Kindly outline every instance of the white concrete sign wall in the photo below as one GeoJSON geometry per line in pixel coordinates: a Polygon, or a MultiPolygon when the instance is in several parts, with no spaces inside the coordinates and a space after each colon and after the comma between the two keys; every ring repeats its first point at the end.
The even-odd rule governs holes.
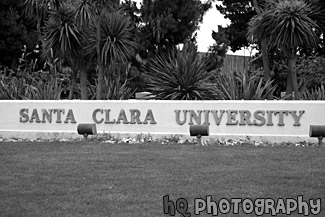
{"type": "Polygon", "coordinates": [[[309,101],[163,101],[153,100],[145,101],[139,100],[117,101],[83,101],[75,100],[71,101],[0,101],[0,136],[6,137],[11,136],[20,137],[43,136],[76,135],[78,123],[96,123],[98,133],[131,134],[149,133],[153,135],[189,135],[189,126],[193,124],[205,124],[209,125],[211,136],[274,136],[308,137],[310,125],[325,125],[325,102],[309,101]]]}

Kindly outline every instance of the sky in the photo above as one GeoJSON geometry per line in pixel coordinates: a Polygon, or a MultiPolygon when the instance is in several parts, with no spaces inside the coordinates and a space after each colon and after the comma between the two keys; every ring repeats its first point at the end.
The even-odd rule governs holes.
{"type": "MultiPolygon", "coordinates": [[[[220,4],[220,2],[216,1],[210,9],[204,16],[203,19],[203,23],[200,24],[200,28],[197,33],[199,33],[197,35],[198,51],[203,52],[207,52],[210,45],[213,45],[214,41],[211,36],[213,29],[216,33],[218,30],[218,25],[225,27],[230,24],[230,20],[224,18],[222,14],[216,9],[215,4],[220,4]]],[[[227,54],[238,55],[250,56],[250,50],[248,49],[243,49],[234,53],[233,52],[229,50],[227,54]]],[[[139,3],[143,1],[141,0],[133,0],[137,2],[140,7],[139,3]]]]}

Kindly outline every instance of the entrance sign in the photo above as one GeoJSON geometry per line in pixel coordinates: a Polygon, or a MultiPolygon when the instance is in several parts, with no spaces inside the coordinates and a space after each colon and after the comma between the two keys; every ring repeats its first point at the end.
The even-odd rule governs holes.
{"type": "Polygon", "coordinates": [[[189,126],[194,125],[209,125],[210,136],[282,136],[309,137],[309,125],[325,125],[325,102],[319,101],[171,101],[149,100],[105,101],[83,101],[79,100],[63,101],[5,101],[0,101],[0,134],[15,137],[31,137],[27,135],[50,137],[60,135],[77,135],[77,125],[84,123],[95,123],[98,133],[127,134],[135,135],[141,133],[155,135],[189,135],[189,126]]]}

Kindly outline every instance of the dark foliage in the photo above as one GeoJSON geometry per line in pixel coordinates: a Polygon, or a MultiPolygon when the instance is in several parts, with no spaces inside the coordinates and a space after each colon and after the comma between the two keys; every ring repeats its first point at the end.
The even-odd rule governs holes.
{"type": "Polygon", "coordinates": [[[199,23],[202,22],[203,16],[207,10],[211,7],[212,0],[203,3],[199,0],[159,0],[155,1],[151,0],[144,0],[140,12],[143,25],[140,30],[140,34],[142,39],[142,43],[145,49],[152,53],[157,53],[157,51],[162,49],[165,50],[174,46],[180,43],[184,43],[187,41],[193,40],[193,34],[198,28],[199,23]]]}
{"type": "Polygon", "coordinates": [[[225,30],[230,43],[231,50],[234,51],[240,50],[242,47],[250,45],[246,37],[247,30],[249,21],[256,13],[250,5],[251,0],[222,0],[222,5],[216,5],[217,10],[219,10],[221,14],[223,14],[226,19],[230,19],[231,23],[225,30]]]}
{"type": "MultiPolygon", "coordinates": [[[[36,25],[35,20],[26,18],[22,16],[23,8],[23,0],[17,0],[13,1],[7,0],[1,0],[0,3],[0,64],[5,65],[11,67],[16,67],[18,64],[18,60],[22,53],[21,49],[22,50],[25,44],[29,51],[32,51],[38,43],[38,39],[36,29],[36,25]]],[[[33,55],[38,56],[35,52],[33,55]]],[[[37,58],[31,56],[29,58],[37,58]]]]}
{"type": "Polygon", "coordinates": [[[207,70],[210,71],[217,69],[219,69],[223,66],[227,51],[228,51],[230,42],[227,38],[225,32],[224,28],[223,28],[219,25],[218,32],[212,31],[212,37],[215,41],[215,43],[211,46],[210,46],[207,54],[205,57],[208,65],[207,70]]]}

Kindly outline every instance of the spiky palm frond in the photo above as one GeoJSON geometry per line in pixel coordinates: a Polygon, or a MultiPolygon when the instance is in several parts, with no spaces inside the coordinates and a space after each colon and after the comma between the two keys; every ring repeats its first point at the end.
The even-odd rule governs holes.
{"type": "MultiPolygon", "coordinates": [[[[101,13],[99,21],[100,35],[100,57],[104,65],[107,66],[114,62],[124,62],[128,60],[134,53],[135,49],[137,45],[133,38],[132,34],[133,24],[131,20],[123,11],[119,10],[115,11],[111,11],[104,9],[102,9],[106,10],[101,13]]],[[[91,26],[89,34],[89,41],[88,52],[95,54],[96,52],[96,44],[98,39],[97,32],[98,24],[91,26]]]]}
{"type": "Polygon", "coordinates": [[[156,99],[167,100],[210,100],[217,99],[218,95],[215,91],[215,86],[209,82],[209,78],[213,75],[206,70],[206,65],[198,56],[194,47],[190,46],[184,46],[183,50],[171,51],[171,52],[162,54],[151,60],[146,68],[145,75],[149,82],[149,89],[156,97],[156,99]]]}
{"type": "Polygon", "coordinates": [[[268,11],[264,11],[261,15],[256,15],[252,17],[248,24],[249,27],[247,33],[248,40],[253,43],[255,43],[262,40],[263,38],[267,38],[271,37],[271,32],[267,32],[266,29],[270,23],[271,24],[273,21],[273,11],[271,10],[266,10],[268,11]]]}
{"type": "Polygon", "coordinates": [[[52,14],[46,22],[44,28],[44,36],[46,44],[45,51],[53,50],[56,57],[67,57],[70,55],[75,55],[80,52],[81,48],[80,46],[83,35],[74,23],[72,14],[70,10],[62,8],[58,11],[52,14]]]}
{"type": "Polygon", "coordinates": [[[73,6],[74,10],[74,18],[77,25],[82,27],[86,27],[91,23],[95,22],[96,10],[95,4],[90,0],[82,0],[84,1],[80,1],[74,2],[73,6]]]}
{"type": "Polygon", "coordinates": [[[24,13],[29,17],[33,17],[35,16],[39,19],[43,19],[45,18],[47,13],[51,10],[56,10],[62,7],[63,3],[63,0],[25,0],[24,4],[25,8],[25,9],[24,13]]]}
{"type": "Polygon", "coordinates": [[[315,22],[316,20],[317,25],[319,26],[321,31],[324,32],[325,30],[325,2],[323,1],[317,1],[314,3],[313,12],[310,16],[315,22]]]}
{"type": "Polygon", "coordinates": [[[275,4],[274,7],[266,11],[259,16],[254,17],[249,24],[248,36],[250,40],[255,39],[259,40],[263,38],[267,38],[270,47],[277,47],[289,52],[295,52],[294,49],[304,46],[307,47],[316,47],[318,44],[318,38],[315,30],[319,30],[319,27],[312,17],[317,10],[313,4],[309,4],[302,0],[281,0],[275,4]]]}

